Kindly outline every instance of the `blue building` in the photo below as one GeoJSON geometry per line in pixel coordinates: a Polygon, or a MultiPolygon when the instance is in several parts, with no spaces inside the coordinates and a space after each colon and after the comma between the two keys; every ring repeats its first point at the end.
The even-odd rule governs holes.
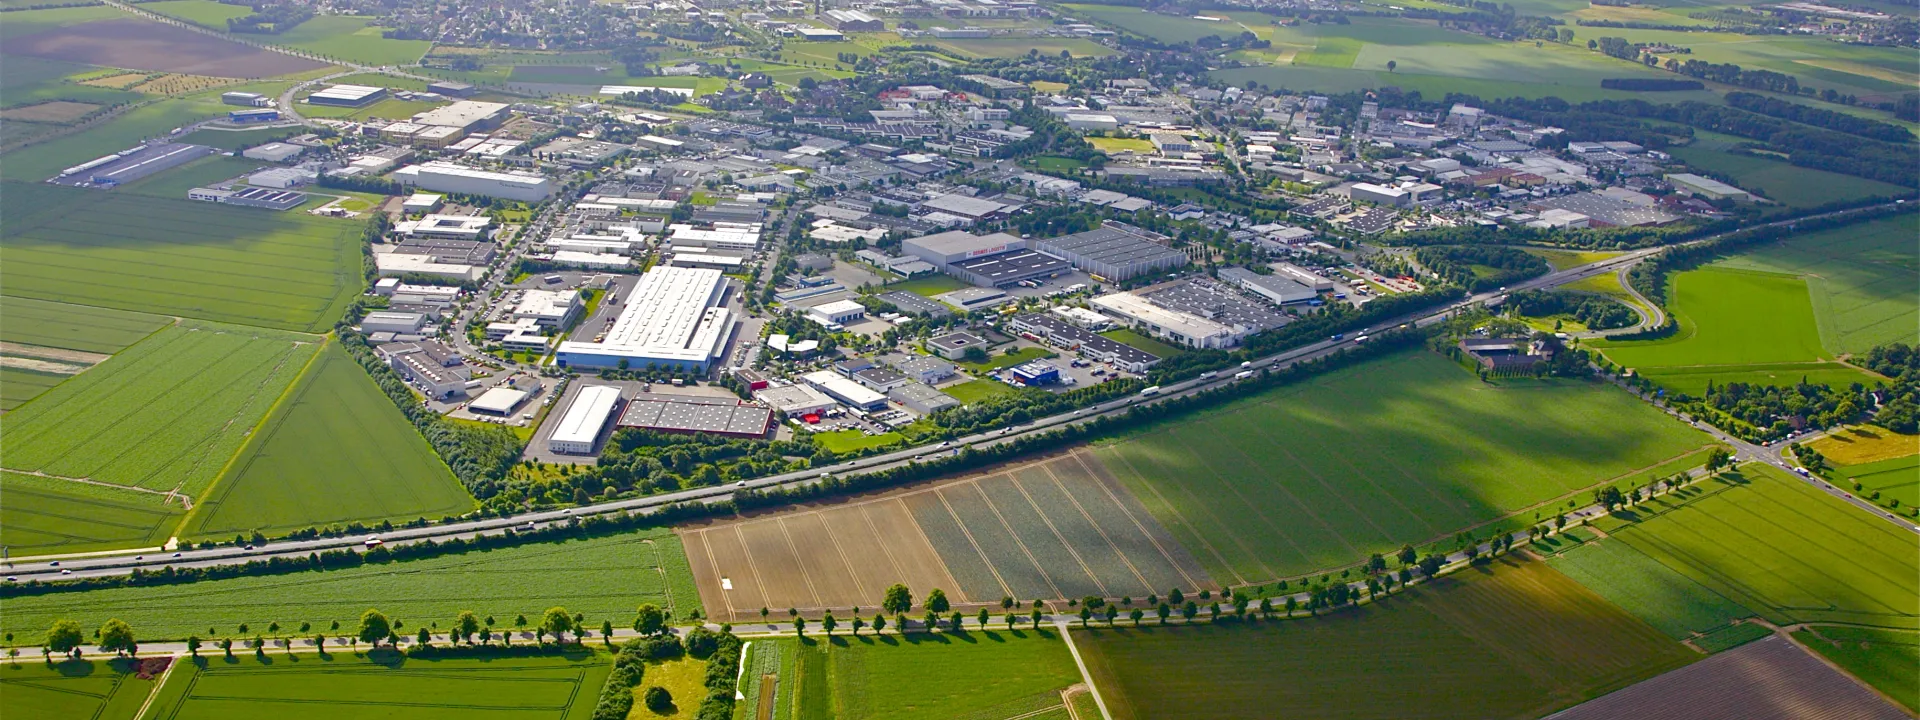
{"type": "Polygon", "coordinates": [[[1034,360],[1013,367],[1010,371],[1014,379],[1027,386],[1034,386],[1052,384],[1058,382],[1060,378],[1059,369],[1052,364],[1043,360],[1034,360]]]}
{"type": "Polygon", "coordinates": [[[236,123],[267,122],[280,119],[280,114],[278,110],[270,109],[252,109],[248,110],[237,110],[229,112],[229,121],[236,123]]]}

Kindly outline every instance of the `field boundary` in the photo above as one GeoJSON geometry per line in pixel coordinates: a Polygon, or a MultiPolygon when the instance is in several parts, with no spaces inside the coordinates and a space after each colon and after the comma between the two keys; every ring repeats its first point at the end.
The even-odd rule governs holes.
{"type": "MultiPolygon", "coordinates": [[[[267,424],[280,415],[287,399],[297,391],[303,389],[316,363],[333,339],[330,333],[322,336],[318,347],[282,393],[277,396],[257,423],[249,429],[247,439],[227,460],[203,493],[203,502],[190,509],[175,528],[168,545],[173,546],[198,516],[201,508],[206,506],[206,500],[216,497],[239,459],[265,440],[265,433],[260,432],[267,424]]],[[[226,490],[230,491],[232,485],[227,485],[226,490]]]]}

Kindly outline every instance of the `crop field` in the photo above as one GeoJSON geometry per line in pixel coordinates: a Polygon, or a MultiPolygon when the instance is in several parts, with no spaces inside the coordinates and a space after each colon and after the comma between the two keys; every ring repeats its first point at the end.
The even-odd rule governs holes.
{"type": "Polygon", "coordinates": [[[1140,154],[1151,154],[1156,150],[1151,140],[1135,138],[1088,137],[1087,141],[1100,151],[1111,154],[1123,151],[1128,151],[1140,154]]]}
{"type": "Polygon", "coordinates": [[[1920,504],[1920,456],[1911,455],[1904,457],[1862,464],[1836,467],[1829,475],[1838,477],[1842,482],[1859,482],[1865,493],[1877,492],[1886,497],[1899,500],[1903,507],[1914,507],[1920,504]]]}
{"type": "Polygon", "coordinates": [[[446,555],[433,558],[279,576],[253,576],[174,585],[93,590],[9,599],[0,628],[26,636],[44,632],[56,618],[72,618],[90,629],[115,616],[129,622],[146,641],[200,637],[240,637],[236,626],[249,623],[251,631],[263,632],[271,621],[291,629],[306,621],[329,636],[332,621],[350,629],[370,606],[412,626],[437,622],[444,628],[464,609],[494,620],[495,635],[511,630],[517,614],[533,617],[556,604],[585,615],[596,629],[604,619],[626,627],[639,604],[654,603],[682,618],[699,606],[678,537],[663,529],[597,538],[446,555]]]}
{"type": "Polygon", "coordinates": [[[830,641],[823,638],[755,640],[755,653],[779,653],[782,661],[776,674],[778,691],[772,718],[817,719],[945,720],[949,718],[1008,719],[1065,707],[1062,691],[1081,681],[1078,669],[1057,630],[979,630],[970,628],[963,634],[862,635],[853,639],[837,633],[830,641]]]}
{"type": "Polygon", "coordinates": [[[58,554],[138,547],[159,547],[167,541],[184,511],[179,503],[165,503],[163,494],[144,493],[0,470],[0,490],[8,500],[0,506],[0,542],[16,556],[58,554]]]}
{"type": "Polygon", "coordinates": [[[328,329],[362,286],[358,222],[193,201],[23,183],[7,183],[0,209],[6,216],[3,247],[9,259],[0,273],[8,295],[191,317],[289,330],[320,331],[328,329]]]}
{"type": "Polygon", "coordinates": [[[556,656],[472,659],[402,658],[385,650],[368,658],[341,650],[322,655],[290,655],[261,657],[239,651],[231,662],[219,657],[218,650],[199,662],[185,661],[170,676],[145,717],[155,720],[251,720],[265,715],[290,720],[401,716],[423,720],[448,720],[479,717],[502,720],[587,720],[612,667],[605,654],[588,649],[556,656]]]}
{"type": "MultiPolygon", "coordinates": [[[[1225,38],[1235,36],[1245,30],[1237,23],[1198,20],[1194,18],[1148,12],[1135,7],[1089,4],[1069,4],[1062,6],[1076,16],[1101,22],[1118,27],[1132,33],[1167,43],[1190,42],[1209,35],[1225,38]]],[[[1219,13],[1210,13],[1211,16],[1220,17],[1219,13]]]]}
{"type": "Polygon", "coordinates": [[[813,610],[876,606],[889,584],[904,583],[919,597],[939,587],[958,605],[995,604],[1002,598],[1138,597],[1175,588],[1218,588],[1191,558],[1115,482],[1096,473],[1079,453],[989,474],[733,522],[681,529],[710,618],[758,619],[759,608],[813,610]]]}
{"type": "Polygon", "coordinates": [[[0,698],[4,698],[7,714],[20,717],[57,718],[85,718],[89,720],[136,720],[142,705],[154,690],[155,681],[139,678],[130,661],[67,660],[54,665],[37,662],[19,662],[0,665],[0,698]]]}
{"type": "Polygon", "coordinates": [[[396,40],[382,37],[383,28],[369,24],[372,18],[340,15],[318,15],[293,28],[272,37],[272,43],[303,49],[331,58],[336,58],[368,65],[413,65],[431,48],[432,42],[422,40],[396,40]]]}
{"type": "Polygon", "coordinates": [[[1669,636],[1680,640],[1728,626],[1733,620],[1753,616],[1752,612],[1693,580],[1666,567],[1628,544],[1610,539],[1600,539],[1552,556],[1550,565],[1669,636]]]}
{"type": "Polygon", "coordinates": [[[1669,281],[1669,306],[1681,328],[1670,337],[1640,341],[1596,341],[1591,344],[1614,362],[1645,374],[1648,378],[1675,391],[1699,395],[1709,382],[1795,383],[1806,377],[1810,382],[1847,384],[1855,381],[1870,384],[1876,379],[1872,374],[1833,361],[1834,354],[1825,350],[1805,279],[1791,275],[1712,266],[1674,274],[1669,281]]]}
{"type": "Polygon", "coordinates": [[[15,107],[53,100],[66,100],[99,104],[131,101],[139,99],[139,94],[117,89],[91,86],[71,80],[98,74],[98,69],[83,64],[21,56],[6,55],[4,65],[0,70],[0,93],[4,93],[6,107],[15,107]]]}
{"type": "MultiPolygon", "coordinates": [[[[292,83],[283,81],[263,81],[223,87],[203,92],[151,99],[151,103],[128,109],[83,130],[7,152],[7,165],[0,169],[0,177],[10,182],[37,183],[58,173],[65,168],[99,157],[106,152],[125,149],[149,137],[163,134],[192,122],[223,115],[233,107],[220,104],[219,97],[223,91],[237,90],[276,95],[292,83]]],[[[7,185],[0,192],[0,217],[16,214],[18,209],[6,195],[18,195],[27,191],[7,185]]],[[[128,97],[113,102],[144,99],[137,94],[128,93],[128,97]]],[[[57,88],[98,89],[68,84],[57,88]]],[[[35,196],[35,203],[45,203],[48,196],[35,196]]],[[[7,56],[6,63],[10,65],[19,59],[7,56]]],[[[8,103],[13,102],[13,94],[8,90],[8,103]]]]}
{"type": "Polygon", "coordinates": [[[1860,354],[1878,345],[1894,342],[1920,343],[1920,299],[1913,291],[1913,278],[1920,273],[1920,247],[1912,241],[1920,235],[1920,217],[1909,214],[1843,228],[1803,234],[1715,263],[1716,267],[1779,273],[1805,278],[1822,347],[1829,353],[1860,354]]]}
{"type": "Polygon", "coordinates": [[[1327,374],[1309,383],[1271,390],[1196,417],[1162,424],[1097,449],[1094,454],[1219,581],[1235,585],[1262,583],[1357,563],[1374,553],[1445,539],[1460,531],[1523,511],[1586,496],[1586,490],[1696,451],[1708,437],[1660,414],[1613,387],[1585,382],[1531,380],[1488,384],[1435,353],[1410,352],[1327,374]]]}
{"type": "Polygon", "coordinates": [[[150,314],[43,301],[0,295],[0,315],[6,318],[0,326],[0,342],[13,343],[94,353],[111,354],[145,338],[169,322],[168,318],[150,314]]]}
{"type": "Polygon", "coordinates": [[[254,436],[215,491],[201,502],[184,536],[223,537],[256,530],[275,535],[306,527],[361,522],[368,524],[465,514],[476,505],[442,460],[356,362],[337,346],[323,349],[308,374],[254,436]]]}
{"type": "Polygon", "coordinates": [[[1785,161],[1735,153],[1697,143],[1693,146],[1670,148],[1672,154],[1692,166],[1732,177],[1739,186],[1755,191],[1790,208],[1805,208],[1848,199],[1878,196],[1900,196],[1910,191],[1895,185],[1829,171],[1795,166],[1785,161]]]}
{"type": "Polygon", "coordinates": [[[318,347],[319,337],[213,323],[187,322],[165,329],[4,417],[9,444],[5,465],[14,469],[192,496],[204,491],[270,406],[294,380],[318,347]]]}
{"type": "Polygon", "coordinates": [[[1837,465],[1858,465],[1920,454],[1920,436],[1898,434],[1876,426],[1861,425],[1837,429],[1807,444],[1837,465]]]}
{"type": "Polygon", "coordinates": [[[1908,530],[1849,505],[1769,466],[1755,463],[1709,483],[1707,491],[1675,502],[1664,496],[1627,512],[1635,521],[1613,529],[1610,533],[1653,559],[1780,625],[1802,622],[1831,622],[1908,629],[1920,628],[1920,590],[1912,580],[1920,571],[1920,550],[1908,530]]]}
{"type": "Polygon", "coordinates": [[[1792,718],[1796,720],[1897,720],[1907,715],[1799,648],[1779,637],[1769,637],[1646,681],[1555,715],[1555,720],[1609,720],[1628,717],[1713,718],[1792,718]]]}
{"type": "Polygon", "coordinates": [[[169,25],[115,13],[118,17],[50,28],[29,34],[8,35],[6,54],[110,67],[235,78],[265,78],[320,69],[325,65],[306,59],[255,48],[169,25]]]}
{"type": "Polygon", "coordinates": [[[1403,593],[1399,598],[1317,619],[1293,622],[1158,627],[1150,620],[1140,628],[1075,630],[1076,643],[1115,720],[1273,717],[1278,708],[1288,717],[1339,718],[1532,718],[1691,662],[1699,656],[1542,563],[1507,558],[1484,570],[1464,573],[1403,593]],[[1432,688],[1432,692],[1398,691],[1394,688],[1432,688]]]}
{"type": "Polygon", "coordinates": [[[1030,51],[1036,50],[1044,56],[1059,56],[1063,51],[1076,58],[1089,57],[1102,57],[1114,54],[1113,50],[1094,41],[1078,38],[1026,37],[997,37],[980,39],[948,39],[932,41],[935,47],[952,51],[960,57],[989,58],[1003,58],[1024,57],[1030,51]]]}
{"type": "Polygon", "coordinates": [[[1910,632],[1842,626],[1811,626],[1792,634],[1795,639],[1903,705],[1911,712],[1920,712],[1920,676],[1913,669],[1920,666],[1920,635],[1910,632]]]}
{"type": "Polygon", "coordinates": [[[232,5],[220,3],[213,0],[164,0],[160,2],[144,3],[141,9],[223,31],[228,29],[227,21],[252,14],[252,8],[244,5],[232,5]]]}

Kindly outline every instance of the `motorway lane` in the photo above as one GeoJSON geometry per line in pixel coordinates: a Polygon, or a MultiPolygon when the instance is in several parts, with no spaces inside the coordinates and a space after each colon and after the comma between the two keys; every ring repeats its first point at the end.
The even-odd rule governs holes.
{"type": "MultiPolygon", "coordinates": [[[[736,488],[800,487],[814,483],[829,473],[871,472],[972,446],[988,447],[1021,436],[1125,410],[1136,404],[1152,404],[1237,380],[1228,372],[1214,378],[1196,378],[1164,385],[1156,398],[1126,397],[1017,426],[957,438],[944,443],[904,449],[835,465],[741,482],[733,486],[707,487],[579,507],[524,513],[507,518],[491,518],[380,533],[382,542],[397,545],[429,539],[469,538],[533,524],[542,525],[590,515],[644,511],[678,503],[709,503],[729,500],[736,488]]],[[[296,541],[277,541],[252,549],[228,547],[167,553],[146,550],[68,559],[26,558],[6,564],[7,577],[25,581],[127,574],[137,567],[152,571],[167,565],[197,567],[243,563],[272,557],[303,556],[316,551],[362,546],[365,535],[296,541]]],[[[1647,248],[1471,296],[1434,311],[1404,315],[1372,326],[1383,330],[1411,322],[1420,328],[1446,321],[1454,312],[1496,299],[1516,290],[1548,288],[1619,270],[1665,249],[1647,248]]],[[[1329,339],[1249,362],[1248,369],[1282,368],[1298,362],[1318,358],[1357,344],[1364,335],[1357,331],[1337,340],[1329,339]]],[[[1770,223],[1756,227],[1777,226],[1856,210],[1770,223]]],[[[1886,512],[1867,506],[1876,515],[1885,516],[1886,512]]],[[[1718,235],[1686,243],[1708,242],[1718,235]]],[[[1894,518],[1909,529],[1913,525],[1894,518]]]]}

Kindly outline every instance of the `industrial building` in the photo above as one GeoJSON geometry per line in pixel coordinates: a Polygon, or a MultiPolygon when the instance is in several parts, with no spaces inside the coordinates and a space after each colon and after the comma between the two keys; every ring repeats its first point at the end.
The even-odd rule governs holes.
{"type": "Polygon", "coordinates": [[[824,13],[825,19],[834,25],[840,32],[883,32],[886,28],[882,21],[867,13],[858,10],[838,9],[831,9],[824,13]]]}
{"type": "Polygon", "coordinates": [[[773,410],[764,406],[745,403],[736,399],[647,393],[641,393],[629,400],[617,423],[617,427],[672,433],[704,433],[745,438],[763,438],[773,423],[773,410]]]}
{"type": "Polygon", "coordinates": [[[925,384],[918,382],[907,382],[888,391],[888,397],[906,408],[922,415],[931,414],[962,405],[957,399],[925,384]]]}
{"type": "Polygon", "coordinates": [[[428,341],[419,343],[392,343],[382,346],[380,350],[394,371],[404,380],[431,398],[442,400],[464,392],[472,372],[453,350],[438,342],[428,341]]]}
{"type": "Polygon", "coordinates": [[[1094,298],[1091,302],[1095,307],[1150,335],[1194,349],[1224,349],[1234,347],[1248,336],[1285,325],[1292,320],[1269,307],[1244,297],[1229,287],[1207,278],[1192,278],[1169,282],[1135,291],[1114,293],[1094,298]]]}
{"type": "Polygon", "coordinates": [[[1348,190],[1353,201],[1400,207],[1411,205],[1410,193],[1402,189],[1369,183],[1357,183],[1348,190]]]}
{"type": "Polygon", "coordinates": [[[476,89],[473,85],[464,82],[448,81],[438,81],[427,84],[427,92],[453,97],[468,97],[475,93],[476,89]]]}
{"type": "Polygon", "coordinates": [[[724,353],[738,322],[733,312],[723,305],[729,284],[718,269],[657,266],[647,271],[624,302],[625,306],[599,342],[561,342],[556,359],[563,366],[602,368],[624,366],[635,368],[657,367],[705,372],[713,361],[724,353]]]}
{"type": "Polygon", "coordinates": [[[797,418],[813,415],[817,419],[818,414],[834,407],[837,403],[831,398],[810,386],[803,384],[768,387],[754,392],[755,400],[765,404],[786,417],[797,418]]]}
{"type": "Polygon", "coordinates": [[[514,320],[530,319],[541,328],[557,328],[564,327],[576,319],[584,306],[578,290],[547,290],[532,289],[526,290],[510,315],[514,320]]]}
{"type": "Polygon", "coordinates": [[[1008,324],[1011,328],[1057,346],[1076,352],[1084,358],[1109,363],[1130,372],[1143,373],[1162,360],[1158,356],[1104,336],[1051,314],[1031,313],[1014,317],[1008,324]]]}
{"type": "Polygon", "coordinates": [[[1069,270],[1072,264],[1059,257],[1028,249],[1028,240],[1004,233],[976,236],[963,231],[952,231],[905,240],[902,247],[906,253],[918,257],[942,271],[975,285],[985,287],[1004,287],[1028,280],[1055,276],[1069,270]]]}
{"type": "Polygon", "coordinates": [[[299,206],[308,198],[304,193],[264,188],[245,188],[234,190],[211,188],[193,188],[188,193],[188,199],[240,206],[280,210],[286,210],[299,206]]]}
{"type": "Polygon", "coordinates": [[[1165,271],[1184,266],[1189,262],[1188,256],[1167,246],[1165,236],[1122,223],[1107,221],[1099,228],[1071,235],[1032,241],[1036,248],[1069,261],[1073,266],[1108,282],[1119,282],[1139,276],[1165,271]]]}
{"type": "Polygon", "coordinates": [[[1692,173],[1667,174],[1665,178],[1678,191],[1711,200],[1732,199],[1741,202],[1748,202],[1753,199],[1751,194],[1735,186],[1716,180],[1692,173]]]}
{"type": "Polygon", "coordinates": [[[1208,348],[1223,349],[1237,345],[1243,334],[1236,333],[1234,328],[1205,318],[1159,307],[1140,296],[1129,292],[1121,292],[1093,298],[1091,302],[1103,311],[1116,316],[1131,327],[1145,331],[1150,335],[1190,348],[1203,349],[1208,348]]]}
{"type": "Polygon", "coordinates": [[[510,415],[531,395],[527,392],[502,385],[487,390],[468,404],[467,409],[474,413],[505,417],[510,415]]]}
{"type": "Polygon", "coordinates": [[[404,254],[428,256],[439,262],[483,266],[491,262],[498,248],[491,242],[464,240],[425,236],[406,237],[393,247],[390,254],[404,254]]]}
{"type": "Polygon", "coordinates": [[[310,104],[350,107],[363,107],[383,99],[387,94],[387,88],[360,85],[338,84],[310,94],[305,101],[310,104]]]}
{"type": "Polygon", "coordinates": [[[265,170],[248,175],[246,182],[251,186],[284,190],[306,185],[317,181],[318,174],[312,170],[297,168],[280,167],[265,170]]]}
{"type": "Polygon", "coordinates": [[[950,231],[906,240],[902,244],[903,252],[920,258],[943,272],[948,272],[953,263],[968,259],[987,256],[1027,247],[1027,241],[1018,237],[1004,233],[977,236],[964,231],[950,231]]]}
{"type": "Polygon", "coordinates": [[[254,109],[229,111],[228,122],[236,123],[272,122],[280,119],[280,111],[269,108],[258,108],[254,109]]]}
{"type": "Polygon", "coordinates": [[[230,91],[222,94],[221,98],[223,104],[251,107],[265,107],[269,102],[266,96],[256,93],[236,91],[230,91]]]}
{"type": "Polygon", "coordinates": [[[964,359],[967,353],[976,348],[984,352],[990,347],[989,343],[983,338],[968,332],[954,332],[928,339],[925,344],[931,351],[943,358],[956,361],[964,359]]]}
{"type": "Polygon", "coordinates": [[[412,118],[412,122],[419,125],[457,128],[468,133],[492,129],[499,126],[510,114],[509,104],[465,100],[416,114],[412,118]]]}
{"type": "Polygon", "coordinates": [[[377,252],[373,255],[377,272],[383,277],[402,277],[410,275],[423,275],[445,278],[459,282],[477,281],[484,275],[485,266],[458,262],[446,262],[432,254],[420,254],[405,252],[377,252]]]}
{"type": "Polygon", "coordinates": [[[444,196],[430,193],[413,193],[403,201],[402,208],[404,213],[431,213],[439,209],[444,201],[444,196]]]}
{"type": "Polygon", "coordinates": [[[1015,366],[1009,370],[1009,374],[1019,383],[1029,387],[1053,384],[1060,381],[1060,372],[1058,367],[1045,360],[1034,360],[1015,366]]]}
{"type": "Polygon", "coordinates": [[[530,173],[486,171],[443,161],[433,161],[416,165],[411,165],[394,171],[392,178],[403,185],[439,192],[454,193],[502,198],[527,202],[536,202],[547,199],[554,191],[553,183],[546,177],[530,173]]]}
{"type": "Polygon", "coordinates": [[[801,379],[809,385],[846,405],[864,410],[878,410],[886,407],[887,397],[831,370],[822,370],[802,375],[801,379]]]}
{"type": "Polygon", "coordinates": [[[1312,288],[1276,274],[1262,275],[1245,268],[1230,267],[1219,270],[1219,277],[1235,284],[1248,291],[1281,305],[1314,300],[1319,294],[1312,288]]]}
{"type": "Polygon", "coordinates": [[[1276,274],[1306,286],[1316,291],[1330,291],[1335,289],[1335,282],[1319,274],[1305,268],[1288,263],[1277,263],[1270,266],[1275,269],[1276,274]]]}
{"type": "Polygon", "coordinates": [[[621,400],[621,389],[611,386],[585,386],[578,391],[549,436],[549,450],[554,453],[584,455],[593,455],[598,442],[621,400]]]}
{"type": "Polygon", "coordinates": [[[394,224],[394,232],[404,237],[468,240],[486,240],[492,220],[489,216],[476,216],[429,214],[415,220],[404,220],[394,224]]]}
{"type": "Polygon", "coordinates": [[[427,317],[420,313],[375,311],[368,313],[362,318],[360,326],[364,333],[389,332],[397,334],[420,334],[427,322],[427,317]]]}
{"type": "Polygon", "coordinates": [[[838,327],[867,317],[867,308],[855,300],[843,299],[808,308],[806,312],[809,319],[830,327],[838,327]]]}
{"type": "Polygon", "coordinates": [[[208,146],[178,143],[158,143],[150,145],[138,145],[120,152],[100,157],[63,170],[53,181],[61,184],[109,188],[145,177],[161,171],[182,165],[218,151],[208,146]]]}
{"type": "Polygon", "coordinates": [[[957,372],[957,367],[948,361],[926,356],[913,355],[901,357],[891,362],[895,368],[905,376],[922,383],[933,384],[954,376],[957,372]]]}
{"type": "Polygon", "coordinates": [[[246,158],[278,163],[283,162],[296,158],[304,152],[305,148],[300,146],[282,142],[269,142],[243,150],[240,154],[246,158]]]}
{"type": "Polygon", "coordinates": [[[810,27],[800,27],[795,29],[795,33],[803,40],[819,42],[836,42],[845,40],[844,34],[839,31],[810,27]]]}

